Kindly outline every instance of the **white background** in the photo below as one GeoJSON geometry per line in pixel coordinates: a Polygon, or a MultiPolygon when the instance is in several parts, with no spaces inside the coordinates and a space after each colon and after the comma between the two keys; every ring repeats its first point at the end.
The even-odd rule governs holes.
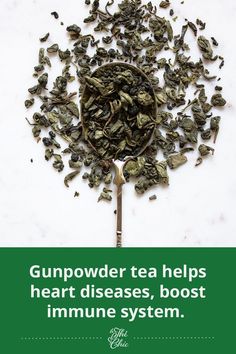
{"type": "MultiPolygon", "coordinates": [[[[44,159],[42,145],[35,143],[24,117],[33,115],[25,110],[23,103],[27,96],[27,89],[34,84],[32,69],[37,63],[37,55],[40,44],[38,38],[47,32],[51,33],[50,40],[46,45],[57,43],[67,48],[66,26],[74,23],[81,25],[87,11],[83,0],[0,0],[0,41],[1,45],[0,66],[0,183],[0,246],[46,246],[111,247],[115,245],[115,198],[111,204],[105,203],[97,204],[98,193],[90,188],[78,177],[68,190],[63,183],[63,175],[58,174],[44,159]],[[50,15],[50,11],[57,11],[61,18],[57,21],[50,15]],[[81,193],[79,198],[72,197],[76,189],[81,193]],[[65,26],[60,26],[60,21],[64,22],[65,26]],[[34,162],[29,162],[32,157],[34,162]]],[[[124,186],[123,206],[124,246],[129,247],[175,246],[180,247],[197,246],[236,246],[235,203],[236,191],[235,174],[236,152],[236,118],[234,105],[236,88],[235,76],[236,64],[236,39],[229,40],[230,35],[236,36],[236,2],[232,0],[185,0],[185,5],[180,5],[181,0],[172,0],[173,7],[178,18],[176,26],[182,27],[185,17],[195,22],[197,17],[207,22],[206,37],[214,36],[220,43],[218,52],[223,54],[226,60],[226,65],[220,73],[225,96],[228,102],[227,107],[221,112],[222,116],[221,130],[215,147],[216,151],[214,158],[208,158],[200,168],[194,168],[196,154],[189,155],[189,163],[170,173],[170,186],[166,188],[156,188],[143,196],[137,197],[131,183],[124,186]],[[148,196],[157,193],[158,199],[150,203],[148,196]]],[[[199,51],[194,54],[199,57],[199,51]]]]}

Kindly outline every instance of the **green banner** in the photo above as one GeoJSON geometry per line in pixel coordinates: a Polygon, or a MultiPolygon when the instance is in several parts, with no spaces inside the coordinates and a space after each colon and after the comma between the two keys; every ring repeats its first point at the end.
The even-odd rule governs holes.
{"type": "Polygon", "coordinates": [[[236,283],[235,279],[236,261],[236,249],[184,248],[121,249],[61,248],[1,248],[0,252],[1,272],[1,311],[0,352],[9,354],[27,353],[97,353],[124,352],[137,354],[145,351],[150,354],[155,353],[213,353],[232,352],[236,346],[236,329],[235,325],[236,311],[236,283]]]}

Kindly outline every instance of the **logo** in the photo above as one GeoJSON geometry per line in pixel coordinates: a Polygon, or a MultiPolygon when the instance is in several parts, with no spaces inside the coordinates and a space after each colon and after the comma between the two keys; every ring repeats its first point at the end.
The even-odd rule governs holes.
{"type": "Polygon", "coordinates": [[[128,333],[125,329],[114,327],[116,328],[112,328],[109,333],[110,335],[108,338],[108,342],[111,349],[122,348],[127,348],[128,346],[127,340],[128,334],[128,333]]]}

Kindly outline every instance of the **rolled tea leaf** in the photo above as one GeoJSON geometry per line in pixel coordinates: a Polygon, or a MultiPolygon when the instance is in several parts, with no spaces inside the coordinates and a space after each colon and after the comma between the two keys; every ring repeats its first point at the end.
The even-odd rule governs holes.
{"type": "Polygon", "coordinates": [[[69,188],[69,186],[68,182],[72,181],[80,172],[80,170],[76,170],[76,171],[70,173],[64,178],[64,182],[65,186],[69,188]]]}
{"type": "Polygon", "coordinates": [[[167,162],[168,166],[172,169],[175,169],[184,164],[187,162],[187,157],[184,155],[180,153],[178,154],[170,155],[167,160],[167,162]]]}

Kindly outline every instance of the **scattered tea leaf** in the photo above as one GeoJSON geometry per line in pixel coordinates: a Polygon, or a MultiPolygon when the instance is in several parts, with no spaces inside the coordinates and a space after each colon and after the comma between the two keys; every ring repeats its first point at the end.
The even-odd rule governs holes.
{"type": "Polygon", "coordinates": [[[219,45],[215,38],[213,37],[211,37],[212,42],[214,46],[218,46],[219,45]]]}
{"type": "Polygon", "coordinates": [[[56,11],[52,11],[54,12],[51,12],[51,15],[56,19],[60,18],[59,17],[58,13],[56,11]]]}
{"type": "Polygon", "coordinates": [[[206,23],[205,23],[199,19],[198,20],[197,18],[196,23],[199,27],[200,30],[205,30],[206,26],[206,23]]]}
{"type": "Polygon", "coordinates": [[[151,201],[158,199],[157,198],[157,196],[155,194],[149,197],[150,202],[151,201]]]}
{"type": "Polygon", "coordinates": [[[59,48],[58,44],[53,44],[53,45],[47,48],[47,52],[51,54],[51,53],[55,53],[58,52],[59,48]]]}
{"type": "Polygon", "coordinates": [[[213,61],[217,59],[218,58],[217,56],[213,57],[213,51],[211,46],[209,40],[208,40],[203,36],[199,36],[198,39],[198,45],[202,53],[203,57],[204,58],[208,60],[212,60],[213,61]]]}
{"type": "Polygon", "coordinates": [[[25,101],[25,106],[26,108],[30,108],[34,103],[35,102],[34,98],[32,98],[25,101]]]}
{"type": "Polygon", "coordinates": [[[201,156],[205,156],[209,154],[210,153],[212,153],[213,156],[214,152],[214,149],[204,144],[201,144],[198,149],[200,153],[201,156]]]}
{"type": "Polygon", "coordinates": [[[109,193],[105,192],[101,192],[100,197],[99,195],[98,202],[100,202],[102,200],[111,201],[112,199],[112,197],[109,193]]]}
{"type": "Polygon", "coordinates": [[[226,104],[226,100],[224,99],[220,93],[216,93],[218,94],[214,94],[211,99],[211,104],[214,106],[222,107],[223,106],[226,104]]]}
{"type": "Polygon", "coordinates": [[[188,21],[188,25],[189,27],[193,32],[196,37],[197,35],[197,29],[196,25],[192,22],[188,21]]]}
{"type": "Polygon", "coordinates": [[[72,181],[80,172],[80,170],[76,170],[76,171],[70,173],[64,178],[64,182],[65,186],[69,188],[69,186],[68,182],[72,181]]]}
{"type": "Polygon", "coordinates": [[[187,162],[187,157],[184,155],[180,153],[178,154],[170,155],[167,160],[167,162],[168,166],[172,169],[175,169],[184,164],[187,162]]]}
{"type": "Polygon", "coordinates": [[[196,161],[195,167],[200,166],[198,165],[202,164],[203,160],[202,157],[198,157],[196,161]]]}
{"type": "Polygon", "coordinates": [[[161,1],[161,3],[159,5],[160,8],[168,8],[170,5],[170,1],[168,0],[165,0],[161,1]]]}
{"type": "Polygon", "coordinates": [[[50,33],[45,34],[41,39],[40,37],[40,42],[46,42],[50,35],[50,33]]]}

